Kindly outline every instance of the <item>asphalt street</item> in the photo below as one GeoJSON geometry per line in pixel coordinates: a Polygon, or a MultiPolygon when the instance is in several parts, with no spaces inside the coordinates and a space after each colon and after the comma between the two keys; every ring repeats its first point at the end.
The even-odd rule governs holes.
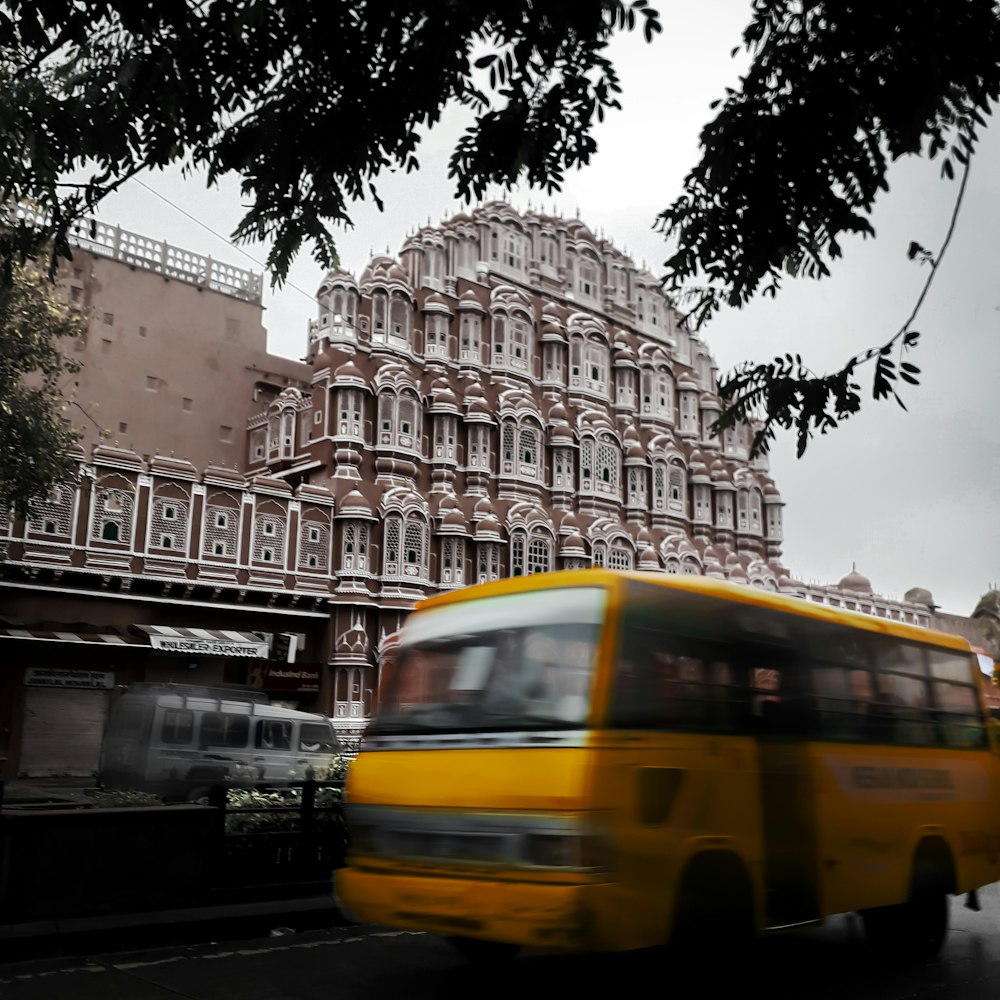
{"type": "Polygon", "coordinates": [[[856,919],[844,916],[804,933],[762,941],[745,966],[734,968],[720,940],[718,962],[699,971],[693,981],[676,981],[669,953],[577,957],[527,954],[504,966],[485,970],[466,966],[444,941],[434,936],[366,926],[317,929],[273,928],[268,936],[236,942],[212,942],[130,951],[96,951],[81,957],[10,962],[0,966],[0,996],[5,1000],[338,1000],[439,1000],[443,997],[517,996],[517,1000],[640,990],[644,995],[655,982],[655,994],[702,998],[724,990],[726,996],[764,992],[770,1000],[995,1000],[1000,994],[1000,887],[994,885],[981,892],[982,911],[967,911],[959,898],[952,902],[952,931],[941,959],[920,967],[888,968],[877,963],[865,947],[856,919]]]}

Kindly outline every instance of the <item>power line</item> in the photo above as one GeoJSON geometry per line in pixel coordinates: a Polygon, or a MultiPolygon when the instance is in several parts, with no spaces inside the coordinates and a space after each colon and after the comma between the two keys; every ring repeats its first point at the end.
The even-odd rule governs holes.
{"type": "MultiPolygon", "coordinates": [[[[263,270],[267,271],[267,265],[259,260],[224,236],[213,229],[201,220],[191,214],[151,187],[136,176],[135,182],[168,205],[202,228],[251,261],[263,270]]],[[[288,287],[294,289],[314,303],[315,297],[306,292],[289,280],[285,280],[288,287]]]]}

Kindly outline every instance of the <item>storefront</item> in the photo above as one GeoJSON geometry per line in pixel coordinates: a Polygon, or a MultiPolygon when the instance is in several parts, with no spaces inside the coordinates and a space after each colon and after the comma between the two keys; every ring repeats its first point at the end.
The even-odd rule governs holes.
{"type": "Polygon", "coordinates": [[[32,625],[11,621],[0,622],[0,775],[5,778],[84,777],[97,773],[106,723],[116,700],[129,685],[139,682],[252,685],[265,691],[273,702],[313,711],[319,702],[322,668],[313,660],[304,659],[321,641],[328,618],[320,615],[306,621],[226,609],[145,607],[141,602],[111,601],[61,608],[70,612],[63,621],[32,625]],[[258,631],[244,627],[253,618],[265,620],[275,631],[258,631]],[[222,620],[234,627],[208,627],[204,619],[222,620]],[[289,662],[291,642],[299,661],[289,662]],[[275,644],[275,637],[290,636],[290,642],[275,644]],[[81,624],[86,619],[102,621],[101,625],[81,624]],[[170,622],[175,616],[185,621],[184,625],[170,622]]]}

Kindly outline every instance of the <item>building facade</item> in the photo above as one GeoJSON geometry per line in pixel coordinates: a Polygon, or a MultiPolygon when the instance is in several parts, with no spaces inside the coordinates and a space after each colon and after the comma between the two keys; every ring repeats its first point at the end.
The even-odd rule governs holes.
{"type": "Polygon", "coordinates": [[[79,479],[59,488],[28,522],[7,518],[0,525],[6,558],[0,565],[4,647],[14,653],[0,692],[14,706],[7,723],[8,774],[54,767],[34,719],[58,704],[77,729],[92,729],[120,686],[138,678],[250,682],[278,699],[330,715],[350,745],[372,711],[380,646],[422,596],[507,576],[592,566],[707,575],[866,611],[928,625],[928,607],[860,596],[847,577],[837,588],[812,588],[793,579],[781,561],[783,501],[763,457],[748,459],[753,428],[743,424],[716,436],[710,430],[721,409],[712,355],[665,298],[656,279],[578,221],[516,211],[496,201],[410,236],[398,257],[376,256],[358,278],[340,269],[327,274],[318,291],[318,315],[309,332],[308,367],[265,357],[244,368],[230,427],[242,412],[240,467],[168,457],[149,440],[79,451],[79,479]],[[264,386],[259,371],[287,373],[264,386]],[[77,687],[58,672],[72,662],[77,687]],[[30,669],[44,663],[56,672],[45,677],[30,669]],[[259,404],[247,411],[247,387],[259,404]]]}

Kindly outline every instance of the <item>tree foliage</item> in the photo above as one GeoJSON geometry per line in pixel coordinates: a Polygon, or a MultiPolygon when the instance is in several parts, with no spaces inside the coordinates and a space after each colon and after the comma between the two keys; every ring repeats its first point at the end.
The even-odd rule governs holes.
{"type": "MultiPolygon", "coordinates": [[[[742,42],[753,60],[740,86],[715,103],[719,113],[701,132],[702,158],[685,180],[683,194],[659,216],[658,225],[674,249],[666,264],[666,286],[675,292],[696,286],[687,296],[692,322],[702,324],[724,304],[739,307],[759,293],[775,296],[785,276],[821,278],[830,274],[830,263],[841,256],[844,237],[875,235],[869,217],[879,192],[888,190],[887,174],[891,161],[908,154],[940,155],[945,179],[962,173],[962,191],[980,130],[1000,94],[1000,8],[994,0],[880,0],[874,4],[844,0],[757,0],[742,42]]],[[[903,358],[920,336],[911,327],[954,228],[954,218],[937,257],[912,242],[908,256],[932,267],[916,308],[890,340],[849,359],[839,371],[820,377],[790,354],[767,365],[742,365],[719,385],[729,404],[718,427],[757,415],[761,420],[753,451],[766,449],[776,426],[796,428],[800,456],[814,430],[824,433],[860,408],[859,367],[872,361],[872,398],[899,398],[897,381],[916,384],[919,369],[903,358]]]]}
{"type": "Polygon", "coordinates": [[[18,513],[27,514],[33,502],[46,494],[52,484],[68,477],[73,469],[67,451],[79,435],[61,421],[65,403],[61,384],[80,367],[60,351],[63,340],[81,335],[86,326],[84,318],[56,300],[48,279],[33,267],[14,267],[6,281],[0,283],[0,509],[14,508],[18,513]]]}
{"type": "Polygon", "coordinates": [[[376,0],[232,0],[210,3],[199,0],[5,0],[0,6],[0,190],[6,199],[32,199],[50,215],[46,225],[21,227],[0,240],[0,254],[35,255],[48,239],[57,254],[68,254],[67,229],[80,214],[94,210],[103,197],[140,170],[178,163],[207,169],[209,184],[229,173],[239,174],[250,207],[235,233],[236,239],[274,240],[267,263],[280,280],[303,243],[310,243],[324,267],[337,263],[329,223],[349,223],[348,203],[367,194],[378,200],[374,179],[383,168],[415,169],[419,127],[435,124],[448,101],[455,100],[475,111],[475,122],[458,143],[450,167],[460,192],[476,197],[490,181],[513,182],[519,178],[556,190],[566,169],[588,162],[596,146],[589,131],[608,109],[617,107],[618,79],[605,51],[613,32],[642,26],[649,38],[660,26],[645,0],[558,0],[455,3],[451,0],[387,3],[376,0]],[[62,186],[68,173],[89,169],[88,181],[76,190],[62,186]]]}
{"type": "MultiPolygon", "coordinates": [[[[620,84],[606,49],[615,32],[641,29],[649,41],[662,27],[646,0],[548,0],[379,2],[359,0],[0,0],[0,198],[40,205],[43,221],[25,219],[0,234],[0,263],[28,259],[49,248],[52,262],[69,254],[69,227],[124,181],[147,168],[205,168],[210,183],[235,172],[248,206],[234,237],[272,241],[268,264],[279,282],[306,243],[325,267],[338,262],[330,224],[348,224],[351,201],[376,194],[375,179],[383,169],[414,170],[420,129],[435,123],[450,100],[470,108],[474,119],[451,155],[450,172],[460,196],[480,198],[490,184],[528,183],[556,191],[568,169],[588,163],[596,148],[592,127],[619,104],[620,84]],[[67,187],[67,176],[83,174],[85,182],[67,187]]],[[[1000,17],[996,0],[753,0],[743,45],[752,62],[738,89],[728,91],[701,137],[703,153],[676,200],[657,220],[672,249],[664,282],[699,325],[723,305],[741,306],[757,293],[776,295],[784,276],[824,277],[850,235],[873,235],[869,217],[893,159],[909,154],[940,156],[946,178],[966,169],[985,118],[1000,93],[1000,17]]],[[[839,372],[817,377],[796,356],[739,368],[720,384],[729,401],[717,429],[739,420],[761,419],[754,450],[765,449],[777,426],[797,428],[800,454],[814,431],[827,431],[861,406],[860,368],[873,362],[873,397],[895,397],[899,381],[914,383],[919,370],[901,355],[916,343],[915,314],[886,342],[849,360],[839,372]]],[[[928,285],[941,259],[919,248],[910,255],[931,264],[928,285]]]]}

